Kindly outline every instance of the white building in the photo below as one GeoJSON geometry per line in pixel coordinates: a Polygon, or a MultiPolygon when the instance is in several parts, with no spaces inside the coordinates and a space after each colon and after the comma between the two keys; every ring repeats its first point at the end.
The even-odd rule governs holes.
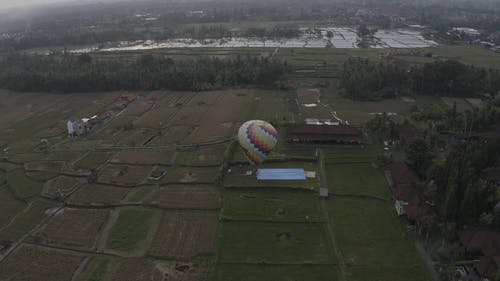
{"type": "Polygon", "coordinates": [[[77,119],[75,118],[71,118],[73,119],[68,120],[67,124],[68,134],[71,136],[81,136],[86,134],[89,130],[88,119],[86,121],[77,119]]]}

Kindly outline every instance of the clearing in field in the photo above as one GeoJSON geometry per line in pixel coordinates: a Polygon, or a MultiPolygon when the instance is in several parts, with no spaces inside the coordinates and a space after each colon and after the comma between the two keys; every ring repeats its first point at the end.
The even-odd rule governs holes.
{"type": "Polygon", "coordinates": [[[223,197],[223,206],[221,214],[222,219],[226,220],[245,221],[253,221],[257,220],[262,221],[291,222],[320,222],[322,218],[319,208],[319,200],[317,194],[312,192],[299,190],[278,190],[270,188],[252,189],[240,188],[242,189],[226,190],[223,197]]]}
{"type": "Polygon", "coordinates": [[[334,264],[336,263],[331,244],[323,224],[319,223],[278,223],[256,222],[226,222],[221,223],[221,233],[219,249],[219,262],[223,263],[288,264],[334,264]]]}
{"type": "Polygon", "coordinates": [[[218,216],[216,212],[180,211],[166,211],[163,215],[161,222],[154,237],[149,253],[150,255],[158,257],[179,258],[188,258],[203,254],[207,254],[212,252],[214,246],[218,221],[218,216]]]}
{"type": "Polygon", "coordinates": [[[153,196],[150,196],[149,203],[163,207],[173,208],[200,209],[217,209],[220,205],[220,195],[218,189],[209,185],[167,185],[169,186],[164,186],[154,192],[153,196]]]}
{"type": "Polygon", "coordinates": [[[104,224],[108,216],[108,210],[86,209],[63,209],[50,219],[49,222],[40,229],[35,236],[41,241],[48,244],[61,245],[77,248],[90,249],[94,249],[97,236],[104,224]]]}
{"type": "Polygon", "coordinates": [[[51,250],[34,246],[27,246],[23,245],[6,258],[0,265],[0,280],[26,280],[49,281],[58,281],[71,280],[74,272],[79,266],[82,261],[84,260],[85,256],[78,254],[70,253],[62,251],[51,250]]]}

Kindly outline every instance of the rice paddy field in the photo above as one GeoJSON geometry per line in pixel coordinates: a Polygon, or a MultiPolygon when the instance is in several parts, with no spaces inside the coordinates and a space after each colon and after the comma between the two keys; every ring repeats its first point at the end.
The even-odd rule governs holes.
{"type": "MultiPolygon", "coordinates": [[[[317,146],[292,146],[282,137],[263,168],[301,168],[315,173],[316,177],[298,182],[259,181],[233,138],[244,120],[261,119],[271,122],[284,137],[287,125],[303,123],[305,118],[338,118],[360,127],[377,113],[392,112],[400,120],[406,118],[412,105],[433,104],[448,106],[455,104],[462,110],[481,106],[481,101],[430,97],[407,97],[376,102],[357,102],[343,98],[336,87],[342,64],[350,55],[378,59],[392,50],[336,49],[206,49],[151,50],[177,59],[197,55],[210,56],[273,55],[288,61],[294,69],[287,77],[297,88],[286,90],[247,88],[194,93],[163,91],[137,92],[138,100],[119,112],[112,105],[121,92],[56,95],[48,93],[16,93],[0,90],[0,280],[12,280],[20,270],[24,279],[45,281],[60,280],[187,280],[232,281],[254,280],[347,281],[381,280],[424,281],[432,279],[415,245],[416,237],[394,212],[388,186],[383,173],[372,164],[383,149],[376,145],[319,147],[324,158],[318,158],[317,146]],[[87,118],[110,110],[115,112],[112,118],[99,124],[85,137],[67,137],[66,122],[70,117],[87,118]],[[318,191],[323,176],[330,193],[329,199],[320,199],[318,191]],[[303,106],[318,102],[316,107],[303,106]]],[[[443,46],[427,49],[438,57],[453,57],[476,65],[497,64],[497,60],[481,49],[443,46]]],[[[95,55],[117,58],[140,55],[139,51],[95,55]]]]}

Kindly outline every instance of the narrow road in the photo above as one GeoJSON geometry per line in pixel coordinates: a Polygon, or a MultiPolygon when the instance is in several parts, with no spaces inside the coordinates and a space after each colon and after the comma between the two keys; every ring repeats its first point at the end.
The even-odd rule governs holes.
{"type": "MultiPolygon", "coordinates": [[[[329,215],[327,203],[326,199],[321,198],[320,206],[326,221],[327,230],[329,234],[329,238],[330,238],[335,255],[337,257],[340,276],[339,276],[341,281],[346,281],[345,263],[341,252],[336,241],[335,234],[331,220],[329,215]]],[[[319,155],[318,160],[320,168],[320,188],[328,188],[325,170],[324,159],[324,155],[322,149],[318,148],[317,150],[319,155]]]]}

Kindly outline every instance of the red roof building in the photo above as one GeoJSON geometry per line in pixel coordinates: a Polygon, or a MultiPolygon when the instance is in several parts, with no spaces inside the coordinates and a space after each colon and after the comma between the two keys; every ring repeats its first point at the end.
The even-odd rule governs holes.
{"type": "Polygon", "coordinates": [[[345,125],[294,125],[289,127],[288,126],[286,140],[291,143],[327,143],[350,144],[362,144],[362,132],[358,129],[354,127],[345,125]]]}
{"type": "Polygon", "coordinates": [[[500,232],[494,230],[484,229],[467,229],[459,232],[459,239],[469,253],[477,253],[480,257],[479,262],[474,263],[474,268],[480,276],[486,277],[490,277],[500,269],[500,232]]]}
{"type": "Polygon", "coordinates": [[[392,195],[395,203],[395,208],[398,215],[405,215],[410,222],[415,222],[420,218],[428,216],[434,216],[435,214],[433,207],[430,204],[425,198],[422,191],[418,190],[416,183],[418,179],[414,171],[409,168],[405,163],[395,163],[389,168],[392,195]]]}

